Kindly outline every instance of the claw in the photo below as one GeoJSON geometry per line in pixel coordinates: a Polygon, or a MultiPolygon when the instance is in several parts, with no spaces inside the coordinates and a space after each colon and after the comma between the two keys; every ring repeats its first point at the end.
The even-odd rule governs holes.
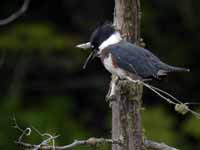
{"type": "Polygon", "coordinates": [[[115,101],[116,101],[117,96],[115,95],[109,95],[107,94],[106,98],[106,102],[110,103],[109,104],[109,107],[112,107],[112,103],[115,101]]]}

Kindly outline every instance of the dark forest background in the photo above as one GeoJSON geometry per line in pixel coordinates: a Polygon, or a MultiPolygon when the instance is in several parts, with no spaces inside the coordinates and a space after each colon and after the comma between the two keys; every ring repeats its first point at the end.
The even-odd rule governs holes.
{"type": "MultiPolygon", "coordinates": [[[[28,11],[21,17],[17,20],[6,26],[0,26],[0,140],[0,149],[5,150],[17,149],[14,141],[18,138],[20,134],[17,130],[12,128],[12,118],[14,113],[18,123],[23,127],[33,126],[42,132],[61,135],[56,141],[57,145],[69,144],[74,139],[85,139],[91,136],[102,137],[110,137],[111,133],[111,110],[105,100],[111,75],[107,73],[98,59],[89,64],[87,69],[83,71],[82,66],[89,52],[75,48],[76,44],[87,42],[92,31],[100,21],[108,20],[112,21],[113,15],[114,0],[38,0],[32,0],[28,11]]],[[[150,83],[171,93],[184,102],[200,102],[200,78],[199,62],[200,54],[199,50],[200,34],[200,1],[196,0],[141,0],[142,14],[141,31],[141,35],[148,49],[149,49],[167,63],[184,67],[190,67],[191,73],[182,73],[172,74],[166,79],[162,81],[155,81],[150,83]]],[[[162,100],[153,93],[145,89],[143,100],[144,100],[143,120],[144,132],[145,136],[151,139],[169,144],[183,150],[200,150],[200,120],[189,114],[183,116],[174,111],[173,106],[168,104],[162,100]]],[[[0,0],[0,18],[2,19],[9,15],[21,7],[23,0],[0,0]]],[[[35,134],[25,140],[32,143],[37,143],[41,141],[41,137],[35,134]]],[[[191,106],[196,110],[200,110],[200,106],[191,106]]],[[[110,147],[104,146],[99,149],[107,149],[110,147]]]]}

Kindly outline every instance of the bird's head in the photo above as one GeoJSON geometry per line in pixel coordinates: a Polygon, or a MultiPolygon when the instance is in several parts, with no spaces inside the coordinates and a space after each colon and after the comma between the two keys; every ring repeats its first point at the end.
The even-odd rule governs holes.
{"type": "Polygon", "coordinates": [[[115,44],[121,41],[121,36],[119,32],[115,30],[113,24],[106,22],[106,23],[99,25],[93,32],[90,38],[90,41],[86,43],[77,45],[76,47],[80,48],[85,49],[91,48],[92,50],[92,51],[88,57],[84,65],[84,69],[85,68],[88,62],[94,58],[99,54],[101,53],[102,49],[103,49],[113,44],[115,44]]]}

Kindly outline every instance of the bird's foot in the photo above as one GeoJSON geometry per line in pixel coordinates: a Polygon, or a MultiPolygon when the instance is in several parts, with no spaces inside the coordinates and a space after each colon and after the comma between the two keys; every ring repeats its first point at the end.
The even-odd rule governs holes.
{"type": "Polygon", "coordinates": [[[111,94],[107,94],[106,97],[106,102],[110,103],[109,104],[109,107],[112,107],[113,102],[116,101],[117,97],[115,94],[109,95],[111,94]]]}
{"type": "Polygon", "coordinates": [[[117,96],[114,94],[110,95],[112,94],[107,94],[106,97],[106,102],[112,102],[116,100],[117,96]]]}

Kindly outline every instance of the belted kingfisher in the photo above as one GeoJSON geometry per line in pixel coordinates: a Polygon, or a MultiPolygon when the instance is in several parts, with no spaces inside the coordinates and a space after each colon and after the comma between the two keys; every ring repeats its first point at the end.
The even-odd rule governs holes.
{"type": "Polygon", "coordinates": [[[111,73],[118,76],[121,79],[141,80],[150,79],[159,79],[164,76],[165,76],[170,72],[189,72],[189,69],[171,66],[161,61],[160,59],[147,49],[140,47],[125,40],[123,40],[119,31],[115,30],[114,26],[110,23],[105,23],[97,27],[91,35],[90,42],[83,44],[77,45],[78,48],[84,48],[82,49],[92,48],[92,50],[84,65],[84,69],[88,62],[96,56],[100,58],[105,68],[111,73]]]}

